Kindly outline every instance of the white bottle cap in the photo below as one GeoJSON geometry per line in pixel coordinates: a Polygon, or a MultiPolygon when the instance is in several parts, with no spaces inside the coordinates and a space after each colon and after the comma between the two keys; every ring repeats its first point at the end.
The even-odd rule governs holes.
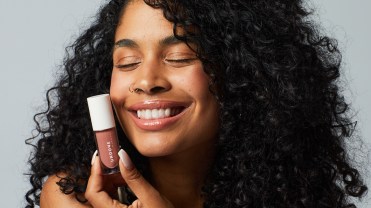
{"type": "Polygon", "coordinates": [[[109,94],[100,94],[102,95],[98,95],[87,98],[88,105],[91,119],[92,125],[94,131],[100,131],[115,127],[115,122],[113,114],[111,102],[109,94]]]}

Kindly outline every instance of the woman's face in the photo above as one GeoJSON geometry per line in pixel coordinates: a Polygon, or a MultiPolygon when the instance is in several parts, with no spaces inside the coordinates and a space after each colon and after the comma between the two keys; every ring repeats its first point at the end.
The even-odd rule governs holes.
{"type": "Polygon", "coordinates": [[[207,144],[214,143],[218,127],[218,105],[214,96],[209,90],[210,79],[203,69],[203,65],[194,52],[184,43],[174,38],[173,31],[173,24],[164,18],[161,10],[152,8],[141,1],[131,1],[125,9],[115,35],[115,48],[113,54],[113,70],[110,91],[111,98],[122,127],[131,142],[141,154],[149,157],[170,155],[193,149],[197,149],[208,146],[207,144]]]}

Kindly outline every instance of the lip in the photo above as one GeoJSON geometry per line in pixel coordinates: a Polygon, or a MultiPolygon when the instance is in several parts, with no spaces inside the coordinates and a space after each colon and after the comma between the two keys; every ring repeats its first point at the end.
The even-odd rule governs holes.
{"type": "Polygon", "coordinates": [[[128,108],[129,114],[132,119],[138,128],[148,131],[159,131],[167,128],[177,122],[185,113],[188,109],[190,105],[190,103],[184,102],[168,101],[156,100],[145,100],[147,101],[140,102],[133,105],[128,108]],[[185,108],[180,113],[174,116],[165,118],[149,119],[139,119],[136,112],[137,110],[148,109],[158,109],[163,108],[161,109],[170,108],[174,108],[176,107],[180,107],[185,108]]]}

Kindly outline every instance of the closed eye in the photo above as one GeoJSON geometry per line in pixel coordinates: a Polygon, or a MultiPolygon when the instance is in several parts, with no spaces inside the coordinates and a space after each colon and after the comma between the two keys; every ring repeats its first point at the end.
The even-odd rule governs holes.
{"type": "Polygon", "coordinates": [[[185,59],[166,59],[167,62],[182,63],[188,63],[193,61],[197,59],[195,58],[189,58],[185,59]]]}
{"type": "Polygon", "coordinates": [[[190,58],[186,58],[168,59],[163,60],[166,61],[164,62],[171,66],[177,68],[179,68],[191,65],[195,60],[199,60],[197,58],[193,58],[194,57],[190,58]]]}
{"type": "Polygon", "coordinates": [[[118,60],[114,66],[120,70],[125,71],[129,71],[134,69],[141,63],[141,59],[139,57],[135,56],[127,56],[118,60]]]}
{"type": "Polygon", "coordinates": [[[136,66],[140,64],[140,62],[134,62],[136,63],[124,64],[119,64],[115,65],[116,68],[124,70],[132,70],[136,68],[136,66]]]}

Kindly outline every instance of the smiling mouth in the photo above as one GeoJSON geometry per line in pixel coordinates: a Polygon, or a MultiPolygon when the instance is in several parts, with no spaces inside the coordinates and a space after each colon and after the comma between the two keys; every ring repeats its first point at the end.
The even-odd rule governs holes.
{"type": "Polygon", "coordinates": [[[181,113],[185,108],[186,107],[171,107],[173,108],[168,108],[150,109],[140,109],[136,111],[136,115],[138,117],[136,118],[149,120],[154,119],[159,119],[172,117],[177,115],[181,113]]]}

